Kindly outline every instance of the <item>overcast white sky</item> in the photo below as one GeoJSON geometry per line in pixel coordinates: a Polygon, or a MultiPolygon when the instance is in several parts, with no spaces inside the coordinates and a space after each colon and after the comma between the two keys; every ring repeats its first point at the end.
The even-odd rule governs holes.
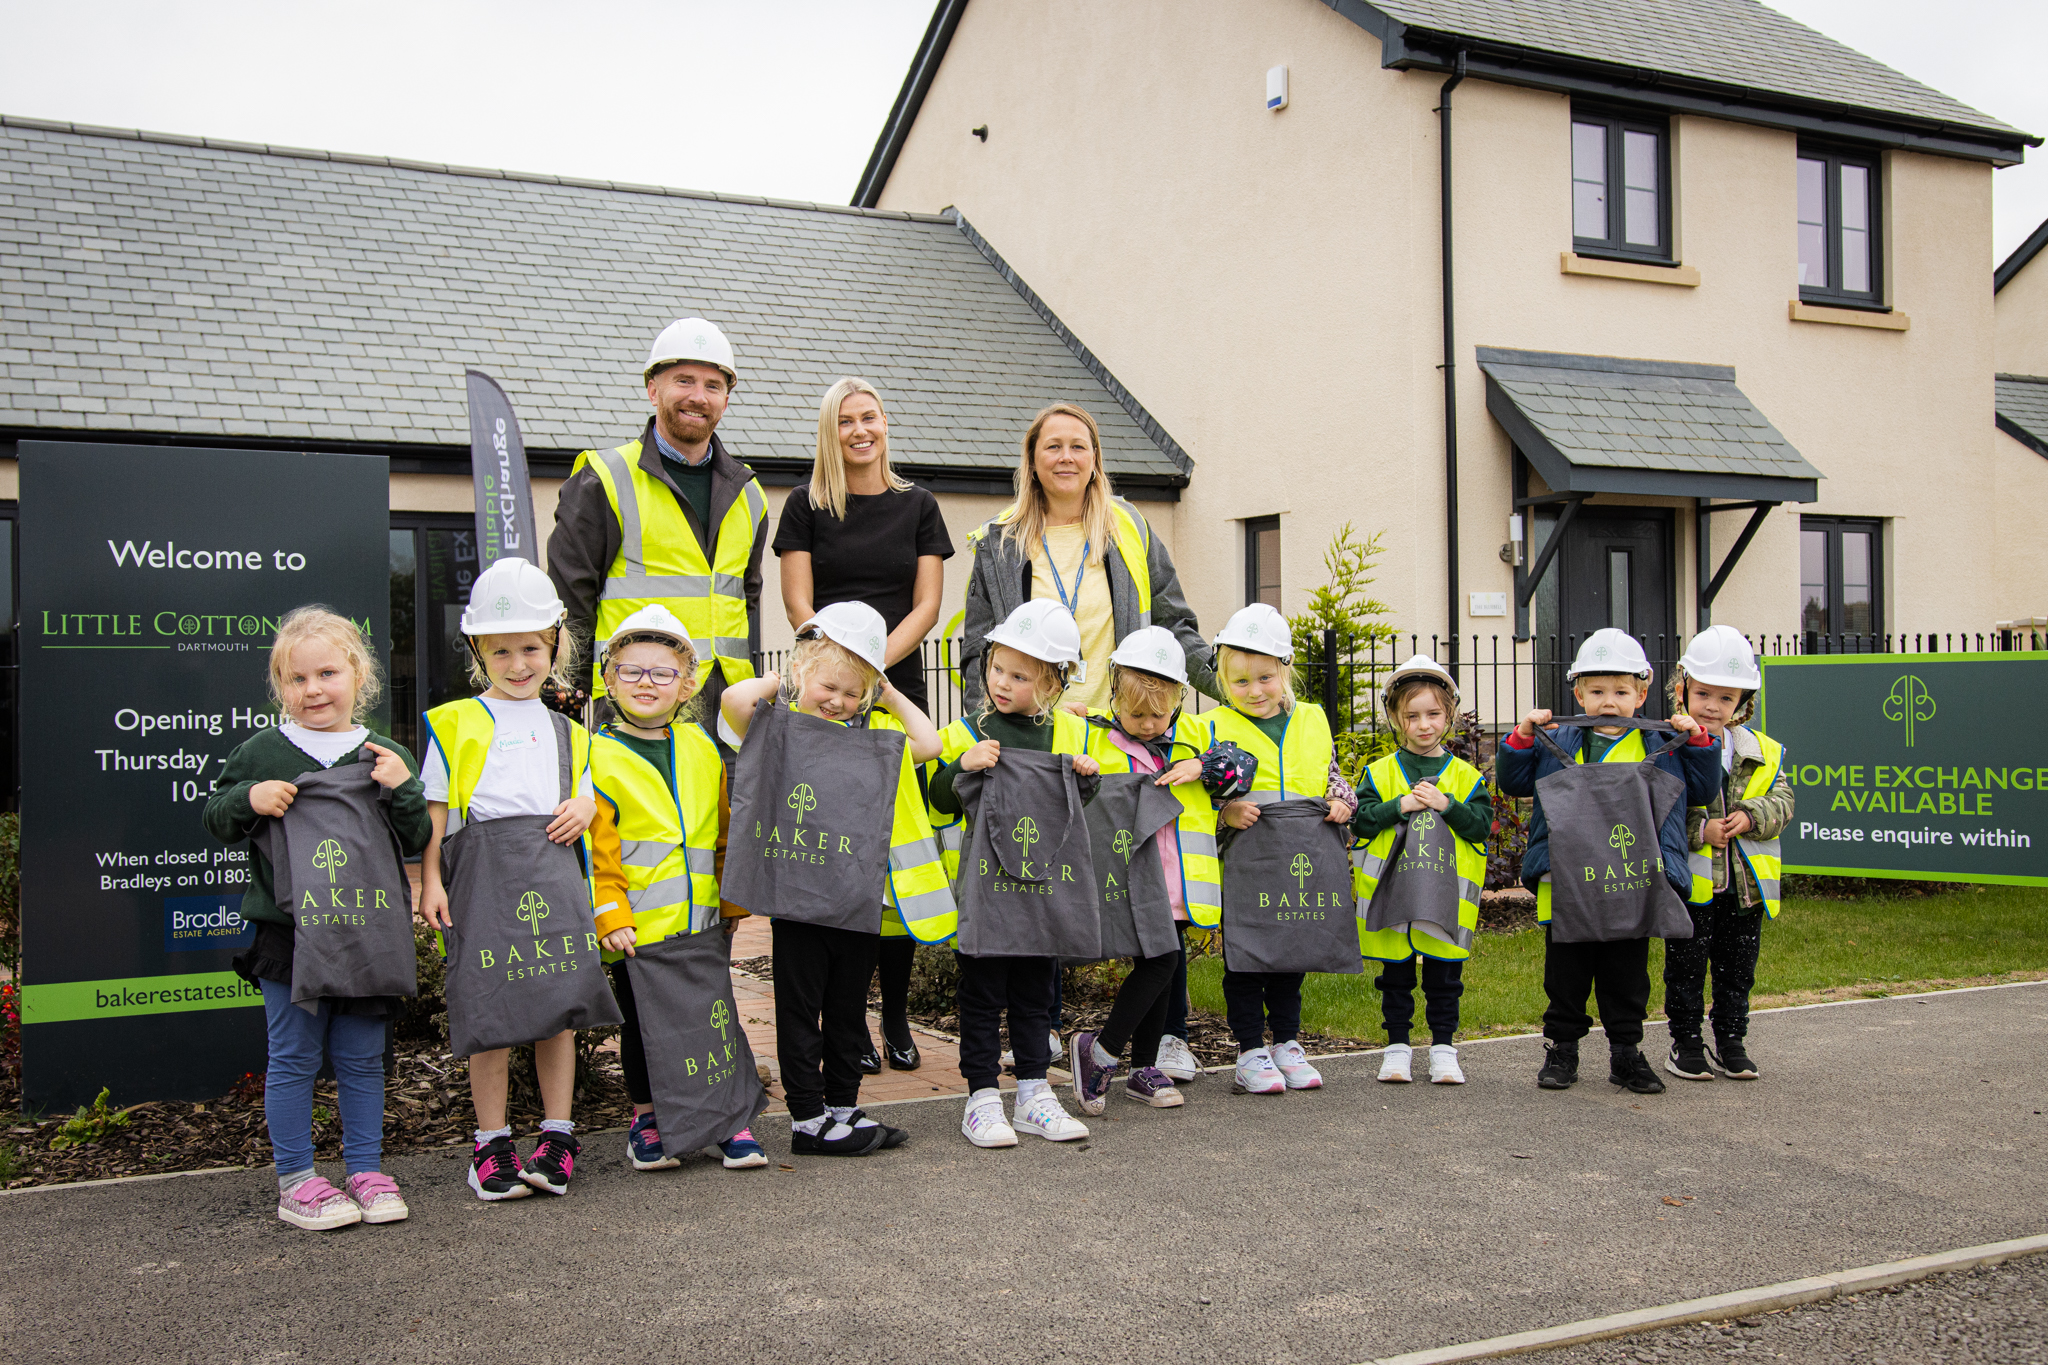
{"type": "MultiPolygon", "coordinates": [[[[363,0],[340,6],[288,0],[99,0],[89,5],[0,0],[0,112],[49,119],[827,202],[847,201],[933,8],[933,0],[670,0],[666,5],[593,0],[571,5],[520,0],[363,0]]],[[[1935,13],[1907,0],[1780,0],[1776,8],[2015,126],[2048,136],[2048,5],[2038,0],[1948,0],[1935,13]]],[[[1996,175],[1995,263],[2048,215],[2048,147],[1996,175]]]]}

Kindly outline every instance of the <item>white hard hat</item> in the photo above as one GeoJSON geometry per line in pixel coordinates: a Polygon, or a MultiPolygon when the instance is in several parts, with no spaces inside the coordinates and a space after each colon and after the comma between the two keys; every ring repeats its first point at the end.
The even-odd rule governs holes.
{"type": "Polygon", "coordinates": [[[1129,633],[1109,656],[1112,664],[1157,675],[1184,685],[1188,682],[1185,651],[1169,628],[1157,626],[1146,626],[1129,633]]]}
{"type": "Polygon", "coordinates": [[[667,640],[676,646],[679,652],[687,652],[694,658],[694,645],[686,628],[665,605],[655,602],[628,615],[601,645],[599,652],[600,667],[609,655],[624,643],[636,638],[652,637],[667,640]]]}
{"type": "Polygon", "coordinates": [[[1082,661],[1078,626],[1068,609],[1056,602],[1035,599],[1019,605],[1002,624],[990,630],[986,638],[990,645],[1002,645],[1065,669],[1082,661]]]}
{"type": "Polygon", "coordinates": [[[1427,677],[1441,684],[1450,694],[1454,707],[1462,700],[1461,693],[1455,681],[1446,669],[1428,656],[1418,653],[1397,667],[1389,677],[1382,693],[1383,706],[1390,700],[1395,686],[1403,680],[1418,677],[1427,677]]]}
{"type": "Polygon", "coordinates": [[[732,346],[721,329],[704,318],[691,317],[676,321],[667,326],[654,341],[643,369],[643,380],[658,366],[687,361],[711,364],[724,372],[730,383],[737,383],[732,346]]]}
{"type": "Polygon", "coordinates": [[[841,646],[872,666],[878,672],[886,671],[885,648],[888,632],[884,619],[876,609],[864,602],[846,601],[825,606],[805,622],[798,631],[799,639],[815,633],[841,646]]]}
{"type": "Polygon", "coordinates": [[[1761,679],[1753,648],[1741,633],[1727,625],[1713,625],[1698,633],[1689,644],[1680,662],[1687,678],[1710,685],[1755,690],[1761,688],[1761,679]]]}
{"type": "Polygon", "coordinates": [[[1646,679],[1652,677],[1652,669],[1641,645],[1634,637],[1619,629],[1610,627],[1594,631],[1581,646],[1566,676],[1568,681],[1583,675],[1630,675],[1646,679]]]}
{"type": "Polygon", "coordinates": [[[1255,602],[1232,615],[1215,638],[1216,645],[1232,647],[1275,657],[1283,663],[1291,663],[1293,652],[1291,628],[1285,618],[1272,606],[1255,602]]]}
{"type": "Polygon", "coordinates": [[[516,556],[496,560],[477,577],[459,624],[462,634],[473,637],[543,631],[557,626],[567,614],[548,575],[529,561],[516,556]]]}

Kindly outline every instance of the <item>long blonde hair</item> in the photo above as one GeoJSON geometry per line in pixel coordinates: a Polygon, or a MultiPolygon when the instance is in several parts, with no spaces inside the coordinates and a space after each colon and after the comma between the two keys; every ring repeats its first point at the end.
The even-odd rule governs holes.
{"type": "Polygon", "coordinates": [[[341,653],[350,668],[356,684],[350,720],[358,724],[373,707],[381,693],[381,675],[374,651],[369,647],[361,629],[348,618],[318,604],[293,609],[282,618],[269,657],[269,690],[285,719],[296,719],[286,678],[292,650],[304,642],[317,639],[332,645],[341,653]]]}
{"type": "Polygon", "coordinates": [[[1099,428],[1094,418],[1082,407],[1058,401],[1038,412],[1023,437],[1020,462],[1014,480],[1016,499],[1007,515],[1004,536],[1028,559],[1032,541],[1041,540],[1047,525],[1047,499],[1035,469],[1035,447],[1046,423],[1052,416],[1063,415],[1077,419],[1086,427],[1093,450],[1093,471],[1083,494],[1082,522],[1089,563],[1100,563],[1112,536],[1112,509],[1113,493],[1104,468],[1099,428]]]}
{"type": "MultiPolygon", "coordinates": [[[[868,381],[854,377],[841,377],[825,392],[820,403],[816,455],[809,485],[809,499],[814,509],[829,510],[834,517],[843,521],[846,513],[847,483],[843,452],[838,435],[838,425],[844,400],[859,393],[872,396],[883,415],[886,428],[887,416],[880,394],[868,381]]],[[[880,469],[886,486],[892,491],[903,492],[914,486],[909,481],[895,474],[890,466],[886,433],[881,442],[880,469]]]]}

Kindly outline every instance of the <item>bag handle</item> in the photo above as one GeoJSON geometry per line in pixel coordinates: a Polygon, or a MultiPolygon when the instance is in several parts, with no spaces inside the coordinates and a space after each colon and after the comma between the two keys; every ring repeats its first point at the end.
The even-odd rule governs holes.
{"type": "MultiPolygon", "coordinates": [[[[1575,721],[1596,722],[1603,725],[1646,732],[1671,734],[1675,739],[1646,755],[1644,762],[1653,761],[1688,742],[1688,737],[1669,722],[1637,717],[1603,717],[1577,716],[1560,723],[1575,721]]],[[[1553,738],[1549,729],[1538,727],[1535,734],[1558,759],[1569,767],[1580,762],[1577,756],[1567,752],[1553,738]]],[[[1580,727],[1582,731],[1594,728],[1591,723],[1580,727]]]]}
{"type": "Polygon", "coordinates": [[[572,734],[569,718],[561,713],[550,711],[550,717],[557,738],[558,764],[561,795],[560,800],[567,803],[573,796],[572,753],[572,734]]]}

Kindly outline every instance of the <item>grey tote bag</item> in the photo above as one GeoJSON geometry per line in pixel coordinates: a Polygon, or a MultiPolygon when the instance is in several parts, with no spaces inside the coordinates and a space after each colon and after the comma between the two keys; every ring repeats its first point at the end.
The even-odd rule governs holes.
{"type": "Polygon", "coordinates": [[[1096,798],[1084,808],[1100,899],[1101,958],[1150,957],[1177,951],[1180,941],[1170,906],[1160,852],[1163,844],[1177,858],[1174,827],[1183,807],[1170,788],[1155,786],[1157,774],[1103,774],[1096,798]]]}
{"type": "Polygon", "coordinates": [[[646,1060],[651,1094],[664,1149],[680,1155],[729,1138],[752,1123],[768,1102],[753,1055],[737,1014],[731,983],[728,938],[715,928],[693,934],[674,935],[640,948],[627,961],[646,1060]]]}
{"type": "Polygon", "coordinates": [[[955,791],[968,819],[968,836],[955,891],[959,909],[958,952],[968,956],[1017,957],[1046,956],[1095,961],[1101,957],[1099,901],[1087,822],[1071,756],[1015,750],[1004,753],[992,768],[956,774],[955,791]]]}
{"type": "Polygon", "coordinates": [[[1369,933],[1421,924],[1432,926],[1436,936],[1469,948],[1470,933],[1459,928],[1460,888],[1455,837],[1442,813],[1426,809],[1405,816],[1396,832],[1387,863],[1364,916],[1369,933]]]}
{"type": "Polygon", "coordinates": [[[1314,972],[1352,974],[1363,972],[1346,830],[1327,821],[1328,802],[1317,798],[1284,800],[1259,806],[1260,818],[1247,830],[1226,829],[1227,839],[1222,845],[1224,959],[1227,969],[1237,972],[1314,972]]]}
{"type": "MultiPolygon", "coordinates": [[[[1662,820],[1685,799],[1684,782],[1651,762],[1662,750],[1652,750],[1643,762],[1579,763],[1540,728],[1539,739],[1567,766],[1539,780],[1535,787],[1549,826],[1552,938],[1561,942],[1610,942],[1652,937],[1683,940],[1692,936],[1690,912],[1665,875],[1659,837],[1662,820]]],[[[1676,733],[1661,721],[1601,720],[1639,730],[1676,733]]]]}

